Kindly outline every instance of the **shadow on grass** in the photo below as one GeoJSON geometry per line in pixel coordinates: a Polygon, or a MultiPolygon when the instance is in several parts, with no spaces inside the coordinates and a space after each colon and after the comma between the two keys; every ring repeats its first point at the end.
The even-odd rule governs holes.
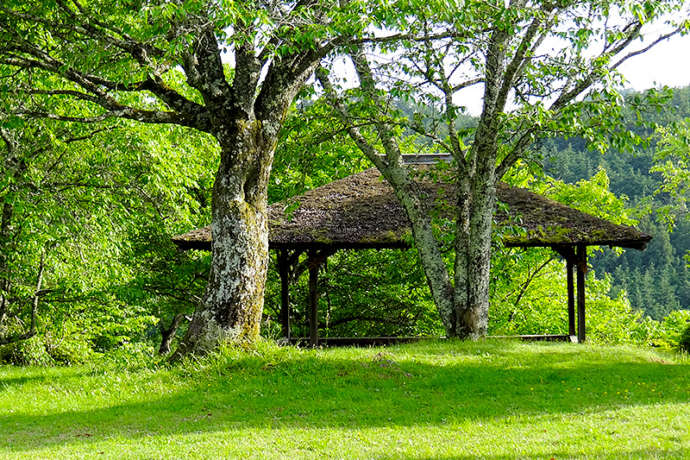
{"type": "Polygon", "coordinates": [[[8,365],[0,366],[0,370],[11,375],[4,375],[0,374],[0,392],[7,388],[21,385],[37,383],[49,383],[62,380],[77,379],[89,374],[85,371],[75,372],[71,368],[63,367],[45,368],[37,367],[27,370],[27,368],[15,367],[8,365]],[[18,377],[11,374],[21,373],[18,377]]]}
{"type": "MultiPolygon", "coordinates": [[[[657,450],[644,449],[628,450],[620,450],[613,452],[603,450],[594,452],[589,455],[593,458],[602,459],[614,459],[618,460],[622,458],[639,459],[657,459],[661,458],[678,459],[688,458],[690,452],[690,448],[681,448],[660,452],[657,450]]],[[[478,455],[442,456],[426,456],[412,457],[405,457],[410,460],[474,460],[478,459],[489,460],[513,460],[517,457],[513,455],[478,455]]],[[[572,452],[557,452],[547,451],[527,456],[520,456],[521,459],[537,459],[542,460],[551,458],[558,459],[573,458],[572,452]]],[[[380,460],[398,460],[401,456],[377,457],[380,460]]]]}
{"type": "MultiPolygon", "coordinates": [[[[544,347],[525,356],[520,347],[486,345],[463,348],[456,352],[445,345],[437,348],[433,346],[409,352],[372,350],[353,355],[305,352],[289,354],[279,359],[249,358],[226,362],[213,371],[170,370],[172,391],[164,396],[152,394],[141,401],[123,394],[121,400],[135,400],[114,406],[42,415],[16,414],[0,415],[0,447],[19,452],[31,449],[76,442],[86,444],[116,436],[134,439],[152,436],[239,430],[249,428],[346,428],[427,426],[494,419],[508,416],[570,414],[663,403],[690,402],[690,366],[638,359],[633,355],[623,362],[610,362],[593,351],[580,354],[578,347],[544,347]],[[449,359],[430,363],[423,358],[444,349],[449,359]]],[[[145,379],[157,378],[151,372],[145,379]]]]}

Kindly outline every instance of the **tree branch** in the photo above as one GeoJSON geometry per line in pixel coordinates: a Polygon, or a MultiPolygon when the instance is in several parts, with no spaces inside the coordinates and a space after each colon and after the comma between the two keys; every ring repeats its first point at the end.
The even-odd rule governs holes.
{"type": "Polygon", "coordinates": [[[523,284],[519,293],[514,303],[514,305],[516,308],[530,285],[538,275],[547,265],[551,263],[555,259],[552,257],[550,257],[533,272],[529,275],[527,280],[523,284]]]}
{"type": "Polygon", "coordinates": [[[183,60],[183,67],[187,76],[187,83],[200,92],[207,106],[212,110],[234,105],[234,94],[226,79],[220,53],[220,47],[212,27],[207,24],[201,32],[190,49],[185,52],[183,60]]]}
{"type": "Polygon", "coordinates": [[[643,48],[630,53],[623,57],[614,64],[610,69],[616,69],[622,64],[629,59],[635,56],[645,53],[655,46],[661,42],[666,40],[680,33],[682,29],[677,28],[672,31],[659,37],[647,46],[643,48]]]}
{"type": "Polygon", "coordinates": [[[387,164],[379,155],[374,146],[367,141],[358,128],[354,127],[349,112],[338,96],[329,79],[326,70],[322,67],[316,68],[316,76],[324,91],[326,98],[329,102],[336,110],[340,116],[341,120],[347,129],[348,133],[354,142],[373,164],[380,170],[384,170],[387,164]]]}
{"type": "MultiPolygon", "coordinates": [[[[588,88],[594,83],[597,69],[595,68],[590,71],[585,78],[576,84],[574,88],[568,91],[565,88],[563,93],[551,104],[550,109],[552,111],[557,111],[564,107],[588,88]]],[[[606,56],[613,57],[622,51],[636,38],[637,38],[642,27],[642,23],[632,23],[625,29],[630,28],[630,32],[626,37],[619,45],[614,47],[607,53],[600,55],[600,58],[606,56]]]]}

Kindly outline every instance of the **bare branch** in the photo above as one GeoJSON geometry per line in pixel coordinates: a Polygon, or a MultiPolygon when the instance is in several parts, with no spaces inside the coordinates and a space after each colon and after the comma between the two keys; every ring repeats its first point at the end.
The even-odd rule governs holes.
{"type": "MultiPolygon", "coordinates": [[[[595,83],[597,68],[590,71],[587,75],[570,90],[566,90],[550,105],[550,110],[555,111],[560,110],[595,83]]],[[[608,56],[613,57],[625,49],[638,36],[643,25],[639,22],[630,24],[625,28],[630,30],[628,34],[618,45],[614,47],[608,52],[600,57],[608,56]]]]}
{"type": "MultiPolygon", "coordinates": [[[[436,41],[448,39],[468,38],[468,32],[462,33],[455,30],[448,30],[443,32],[432,34],[426,34],[420,35],[405,33],[398,33],[385,36],[372,36],[360,38],[356,38],[348,39],[342,42],[343,45],[352,45],[375,44],[392,43],[402,41],[419,42],[432,41],[436,41]]],[[[489,27],[481,30],[473,31],[473,34],[477,35],[490,30],[489,27]]]]}
{"type": "Polygon", "coordinates": [[[528,27],[512,59],[506,68],[503,78],[502,84],[497,96],[496,111],[503,111],[508,97],[509,92],[513,85],[517,76],[519,76],[519,72],[524,66],[524,62],[528,57],[528,53],[532,48],[532,41],[537,34],[542,23],[541,19],[538,15],[533,20],[528,27]]]}
{"type": "Polygon", "coordinates": [[[523,155],[526,150],[532,143],[532,137],[536,131],[536,128],[532,128],[525,131],[520,137],[509,153],[504,158],[496,169],[496,181],[500,180],[505,174],[523,155]]]}
{"type": "Polygon", "coordinates": [[[660,43],[674,36],[679,34],[682,30],[679,28],[677,28],[672,31],[659,37],[647,46],[643,48],[630,53],[619,59],[616,63],[611,66],[611,69],[616,69],[622,64],[629,59],[635,56],[645,53],[660,43]]]}
{"type": "MultiPolygon", "coordinates": [[[[461,173],[466,173],[467,169],[467,164],[465,160],[466,151],[461,147],[458,133],[456,129],[456,124],[458,119],[457,115],[458,109],[453,101],[454,91],[445,72],[445,68],[442,63],[437,60],[437,64],[439,68],[440,88],[444,94],[445,106],[445,112],[446,122],[450,139],[451,153],[456,162],[461,173]]],[[[427,48],[427,56],[434,55],[432,45],[428,40],[425,44],[427,48]]]]}
{"type": "Polygon", "coordinates": [[[484,82],[484,81],[483,77],[475,77],[477,78],[470,79],[455,85],[451,87],[451,91],[454,93],[471,86],[484,82]]]}
{"type": "Polygon", "coordinates": [[[349,112],[338,96],[329,79],[327,73],[323,67],[316,68],[316,76],[322,87],[324,89],[325,95],[330,104],[336,109],[351,138],[372,163],[374,163],[379,170],[385,169],[387,165],[381,158],[373,145],[369,143],[359,130],[350,122],[351,118],[349,112]]]}
{"type": "Polygon", "coordinates": [[[134,120],[145,123],[176,124],[196,128],[196,120],[182,118],[177,114],[173,112],[169,112],[149,111],[133,109],[128,107],[123,107],[118,110],[107,111],[99,115],[82,117],[61,115],[48,112],[33,110],[19,110],[15,112],[17,115],[61,121],[83,123],[99,123],[111,118],[125,118],[134,120]]]}
{"type": "Polygon", "coordinates": [[[516,308],[519,304],[522,298],[531,284],[538,276],[540,272],[544,269],[555,259],[552,255],[544,262],[533,272],[529,275],[527,279],[522,285],[519,293],[514,303],[514,305],[516,308]]]}
{"type": "MultiPolygon", "coordinates": [[[[372,70],[366,57],[360,48],[352,58],[358,76],[361,84],[361,89],[366,92],[368,97],[375,102],[378,107],[384,107],[386,106],[376,92],[375,83],[372,70]]],[[[389,165],[398,165],[401,161],[401,154],[399,146],[391,129],[380,117],[377,117],[377,130],[380,140],[382,141],[387,160],[389,165]]]]}
{"type": "Polygon", "coordinates": [[[236,105],[246,114],[251,114],[253,110],[256,88],[259,80],[261,68],[261,61],[256,57],[254,46],[249,43],[245,43],[238,47],[235,53],[236,67],[232,86],[232,90],[236,97],[236,105]]]}
{"type": "Polygon", "coordinates": [[[201,93],[207,106],[213,111],[227,106],[228,102],[234,105],[234,94],[225,77],[222,61],[220,56],[221,50],[212,26],[206,26],[200,33],[191,48],[185,53],[183,67],[187,76],[187,82],[201,93]]]}

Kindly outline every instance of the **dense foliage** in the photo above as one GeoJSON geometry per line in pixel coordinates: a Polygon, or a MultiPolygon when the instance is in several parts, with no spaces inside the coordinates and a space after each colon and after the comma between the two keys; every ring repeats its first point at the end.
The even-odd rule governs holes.
{"type": "Polygon", "coordinates": [[[0,163],[6,165],[0,177],[3,213],[0,327],[0,340],[11,343],[0,348],[0,360],[29,363],[70,362],[85,360],[92,352],[106,352],[134,341],[150,340],[157,327],[167,326],[177,311],[193,312],[193,299],[185,294],[184,286],[199,267],[189,268],[190,255],[176,252],[169,239],[171,233],[208,221],[207,196],[216,153],[205,138],[187,130],[168,128],[144,131],[126,123],[109,124],[95,128],[82,125],[64,126],[49,122],[15,123],[2,126],[3,141],[0,145],[0,163]],[[190,149],[197,149],[198,155],[190,156],[190,149]]]}
{"type": "Polygon", "coordinates": [[[690,325],[688,325],[686,329],[683,332],[679,340],[679,348],[684,351],[688,353],[690,353],[690,325]]]}
{"type": "Polygon", "coordinates": [[[13,102],[2,106],[1,118],[22,117],[94,124],[115,119],[130,120],[149,125],[174,125],[212,136],[220,158],[212,190],[211,211],[214,241],[207,284],[184,339],[175,352],[176,359],[190,353],[204,354],[229,341],[250,343],[259,338],[268,262],[267,188],[279,133],[292,101],[323,58],[341,46],[376,39],[371,21],[379,28],[417,11],[406,2],[336,1],[327,0],[218,2],[211,0],[180,1],[142,0],[130,2],[63,0],[4,1],[0,11],[0,96],[13,102]]]}

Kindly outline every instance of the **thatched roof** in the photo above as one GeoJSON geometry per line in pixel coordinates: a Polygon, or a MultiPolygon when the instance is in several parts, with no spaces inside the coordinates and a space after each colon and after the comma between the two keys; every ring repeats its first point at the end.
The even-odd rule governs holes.
{"type": "MultiPolygon", "coordinates": [[[[377,170],[371,169],[328,184],[269,207],[269,243],[271,248],[362,248],[407,247],[410,233],[409,222],[392,189],[382,178],[377,170]]],[[[594,245],[605,245],[644,249],[652,237],[631,227],[615,224],[579,211],[524,189],[512,187],[501,183],[498,189],[498,200],[507,205],[505,212],[499,211],[496,216],[496,223],[517,223],[524,231],[518,235],[504,236],[504,244],[511,246],[563,246],[579,244],[594,245]]],[[[210,249],[212,240],[210,226],[173,237],[174,242],[181,248],[210,249]]],[[[427,191],[431,202],[448,187],[429,184],[427,191]]]]}

